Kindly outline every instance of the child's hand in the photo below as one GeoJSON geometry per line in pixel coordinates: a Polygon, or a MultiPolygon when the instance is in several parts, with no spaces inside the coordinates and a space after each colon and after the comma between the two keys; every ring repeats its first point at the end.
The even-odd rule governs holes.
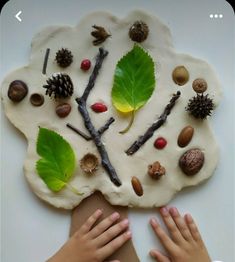
{"type": "Polygon", "coordinates": [[[101,221],[98,225],[94,226],[94,225],[101,216],[102,215],[102,211],[98,209],[92,216],[90,216],[80,229],[73,235],[57,253],[50,259],[46,262],[99,262],[103,261],[113,253],[125,243],[125,242],[131,238],[131,232],[127,231],[128,225],[128,220],[126,219],[118,223],[114,223],[119,219],[120,215],[118,213],[114,213],[110,216],[101,221]]]}
{"type": "Polygon", "coordinates": [[[149,254],[159,262],[207,262],[211,262],[209,255],[198,230],[197,227],[192,218],[191,215],[187,214],[183,217],[179,213],[177,209],[173,207],[168,210],[165,206],[160,211],[162,218],[166,226],[169,231],[171,238],[166,234],[158,223],[155,219],[151,219],[150,222],[154,231],[160,240],[162,244],[169,254],[166,256],[156,250],[151,250],[149,254]]]}

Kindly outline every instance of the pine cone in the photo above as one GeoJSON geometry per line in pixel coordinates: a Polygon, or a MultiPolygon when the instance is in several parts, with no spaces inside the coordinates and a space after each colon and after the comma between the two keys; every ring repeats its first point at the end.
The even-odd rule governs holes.
{"type": "Polygon", "coordinates": [[[46,88],[46,95],[49,95],[50,97],[54,94],[54,98],[66,98],[72,96],[73,92],[73,84],[71,79],[68,74],[62,73],[54,73],[47,81],[47,85],[44,85],[43,88],[46,88]]]}
{"type": "Polygon", "coordinates": [[[56,59],[57,63],[59,66],[64,68],[69,66],[73,61],[73,57],[72,53],[68,49],[62,48],[62,49],[57,51],[55,61],[56,59]]]}
{"type": "Polygon", "coordinates": [[[195,96],[189,100],[188,106],[186,107],[186,111],[189,111],[195,118],[199,118],[203,119],[211,115],[211,112],[214,108],[214,104],[212,99],[208,97],[208,94],[204,96],[203,94],[197,94],[197,96],[195,96]]]}

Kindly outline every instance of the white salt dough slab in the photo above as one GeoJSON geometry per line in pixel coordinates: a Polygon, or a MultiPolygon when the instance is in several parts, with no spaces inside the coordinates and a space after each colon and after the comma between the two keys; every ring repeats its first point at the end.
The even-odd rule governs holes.
{"type": "Polygon", "coordinates": [[[208,92],[217,106],[221,96],[221,90],[219,82],[211,66],[206,62],[185,54],[175,53],[169,28],[153,16],[141,11],[133,11],[126,18],[121,20],[106,12],[95,12],[85,17],[76,27],[62,26],[47,27],[35,36],[32,42],[32,50],[29,64],[9,74],[2,83],[2,96],[5,112],[8,118],[26,137],[28,141],[28,148],[24,168],[26,178],[33,191],[37,196],[56,207],[71,209],[77,205],[96,190],[101,191],[109,202],[115,205],[142,207],[146,208],[167,204],[178,191],[185,187],[197,185],[212,175],[218,162],[219,150],[208,120],[196,120],[184,111],[188,101],[195,93],[192,88],[193,80],[200,77],[205,79],[208,84],[208,92]],[[150,31],[149,37],[141,44],[151,55],[157,64],[156,73],[157,83],[156,88],[149,102],[137,112],[134,124],[128,133],[124,135],[118,133],[126,126],[130,119],[119,114],[111,104],[111,91],[115,67],[118,60],[133,47],[133,43],[128,36],[128,30],[135,20],[143,20],[148,24],[150,31]],[[94,64],[98,48],[93,46],[90,33],[92,24],[103,26],[113,35],[103,45],[110,53],[105,60],[95,86],[88,99],[88,107],[95,102],[103,102],[107,105],[109,110],[102,114],[96,114],[89,109],[92,121],[97,128],[103,125],[111,115],[116,120],[105,133],[102,137],[111,161],[117,172],[122,182],[122,186],[116,187],[110,180],[108,176],[101,166],[94,176],[89,176],[80,171],[79,160],[88,152],[98,155],[97,149],[92,141],[86,141],[66,127],[66,123],[70,123],[87,133],[81,116],[77,109],[75,98],[81,96],[90,76],[89,72],[84,73],[80,69],[80,63],[85,58],[90,58],[94,64]],[[36,140],[38,133],[38,126],[49,128],[54,130],[62,135],[69,141],[76,153],[78,166],[70,184],[84,194],[80,197],[65,188],[57,193],[51,191],[36,173],[35,164],[39,157],[36,152],[36,140]],[[71,76],[75,89],[74,94],[69,101],[72,106],[72,111],[66,119],[59,119],[55,113],[56,102],[45,95],[45,103],[40,107],[33,107],[30,103],[29,98],[31,94],[37,92],[43,94],[46,90],[42,87],[53,72],[65,72],[71,76]],[[171,98],[179,89],[181,92],[181,96],[164,125],[156,131],[153,137],[136,153],[132,156],[127,156],[124,152],[160,115],[171,98]],[[190,148],[199,148],[205,153],[205,164],[198,174],[192,177],[187,177],[178,166],[178,161],[181,155],[190,148]],[[8,85],[17,78],[26,82],[29,88],[29,94],[22,102],[15,104],[7,98],[8,85]],[[63,70],[59,68],[54,60],[56,51],[64,47],[72,51],[74,58],[73,65],[63,70]],[[171,75],[174,68],[179,65],[184,65],[190,73],[190,80],[186,85],[179,87],[173,82],[171,75]],[[187,125],[192,125],[195,130],[193,139],[185,149],[177,146],[177,138],[180,130],[187,125]],[[147,174],[147,166],[158,160],[166,169],[166,175],[158,181],[152,180],[147,174]],[[142,197],[138,197],[134,192],[131,185],[131,176],[137,176],[143,185],[144,193],[142,197]],[[166,138],[168,142],[167,146],[162,150],[156,150],[152,144],[159,135],[166,138]],[[51,49],[47,70],[47,75],[42,75],[42,68],[45,52],[47,48],[51,49]]]}

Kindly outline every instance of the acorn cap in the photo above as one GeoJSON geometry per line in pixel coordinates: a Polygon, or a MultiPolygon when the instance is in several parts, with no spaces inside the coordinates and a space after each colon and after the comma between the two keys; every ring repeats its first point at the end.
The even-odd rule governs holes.
{"type": "Polygon", "coordinates": [[[97,170],[99,164],[99,160],[98,159],[94,154],[89,153],[85,155],[80,161],[80,165],[82,170],[87,173],[92,173],[96,170],[97,170]]]}

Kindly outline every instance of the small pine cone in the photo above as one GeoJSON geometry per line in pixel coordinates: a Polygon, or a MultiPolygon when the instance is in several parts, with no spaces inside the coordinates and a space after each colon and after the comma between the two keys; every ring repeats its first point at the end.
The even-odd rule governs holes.
{"type": "Polygon", "coordinates": [[[44,85],[43,88],[46,88],[46,95],[49,95],[50,97],[54,95],[54,98],[66,98],[72,96],[73,92],[73,84],[71,79],[70,76],[64,73],[54,73],[47,81],[47,85],[44,85]]]}
{"type": "Polygon", "coordinates": [[[63,49],[58,50],[56,54],[56,58],[55,59],[58,65],[63,68],[68,67],[73,61],[73,57],[72,52],[65,48],[61,48],[63,49]]]}
{"type": "Polygon", "coordinates": [[[204,119],[208,116],[210,116],[212,111],[214,108],[214,104],[212,99],[208,97],[208,93],[207,95],[200,94],[197,94],[197,96],[195,96],[189,100],[188,106],[186,107],[186,111],[189,111],[195,118],[199,118],[204,119]]]}

